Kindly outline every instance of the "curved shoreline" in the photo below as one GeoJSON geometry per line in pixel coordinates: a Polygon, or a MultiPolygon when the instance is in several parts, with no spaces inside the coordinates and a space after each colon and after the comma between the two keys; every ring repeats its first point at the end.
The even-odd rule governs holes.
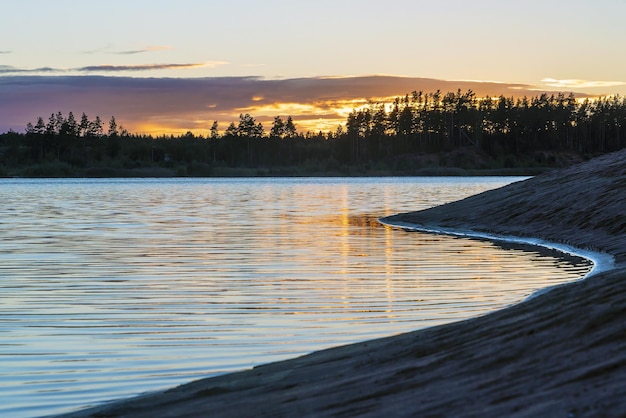
{"type": "Polygon", "coordinates": [[[428,228],[415,224],[400,221],[392,222],[387,221],[386,218],[380,218],[379,222],[388,227],[410,231],[438,234],[475,239],[483,239],[495,242],[502,241],[517,244],[529,245],[557,251],[566,254],[582,258],[591,262],[592,264],[590,271],[579,279],[542,288],[536,290],[524,299],[518,303],[526,301],[548,292],[553,289],[590,278],[595,275],[616,269],[615,257],[610,254],[596,251],[583,249],[564,244],[546,241],[538,238],[520,237],[509,235],[501,235],[469,230],[459,230],[443,228],[428,228]]]}
{"type": "Polygon", "coordinates": [[[626,149],[574,167],[540,176],[432,209],[382,218],[383,223],[441,233],[447,232],[484,239],[505,240],[563,250],[595,260],[594,269],[581,280],[551,287],[549,291],[487,315],[389,337],[323,350],[298,358],[256,367],[250,370],[200,380],[162,392],[133,398],[70,414],[63,417],[169,417],[217,415],[222,417],[361,416],[432,416],[529,417],[544,416],[567,417],[626,416],[626,215],[626,149]]]}
{"type": "Polygon", "coordinates": [[[384,225],[389,227],[411,231],[479,239],[483,239],[496,242],[500,241],[535,246],[558,251],[563,253],[586,259],[593,264],[592,268],[581,280],[606,271],[612,270],[616,268],[615,257],[610,254],[592,250],[588,250],[568,245],[548,241],[537,238],[523,237],[508,235],[491,234],[486,232],[481,232],[469,230],[460,230],[445,228],[430,228],[406,222],[398,221],[394,222],[385,220],[387,218],[380,218],[379,222],[384,225]]]}

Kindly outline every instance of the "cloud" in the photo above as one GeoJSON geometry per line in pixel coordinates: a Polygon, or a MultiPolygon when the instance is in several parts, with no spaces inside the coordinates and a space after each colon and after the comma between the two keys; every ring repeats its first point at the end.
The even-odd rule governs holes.
{"type": "Polygon", "coordinates": [[[0,74],[30,74],[53,73],[92,73],[131,72],[148,71],[178,69],[187,69],[204,67],[207,68],[214,68],[220,65],[225,65],[229,63],[223,61],[209,61],[201,63],[187,63],[183,64],[175,63],[149,64],[127,65],[102,65],[88,66],[76,68],[54,68],[50,67],[30,68],[20,68],[8,65],[0,65],[0,74]]]}
{"type": "Polygon", "coordinates": [[[202,67],[207,66],[202,63],[192,63],[190,64],[151,64],[129,65],[101,65],[81,67],[73,70],[81,72],[114,72],[137,71],[163,70],[168,69],[182,69],[202,67]]]}
{"type": "Polygon", "coordinates": [[[142,49],[135,50],[131,50],[115,52],[115,54],[124,55],[132,55],[144,53],[149,52],[172,50],[173,48],[169,46],[149,46],[142,49]]]}
{"type": "Polygon", "coordinates": [[[51,68],[49,67],[43,67],[39,68],[31,69],[18,68],[13,66],[7,65],[0,65],[0,74],[7,74],[30,73],[51,73],[60,72],[65,70],[51,68]]]}
{"type": "Polygon", "coordinates": [[[116,51],[113,44],[108,44],[102,47],[91,50],[82,51],[82,54],[86,54],[89,55],[102,53],[104,54],[127,55],[131,55],[144,53],[151,52],[171,50],[174,49],[173,47],[164,45],[153,45],[133,50],[128,50],[116,51]]]}
{"type": "Polygon", "coordinates": [[[583,88],[606,88],[611,87],[622,86],[626,85],[626,82],[622,81],[594,81],[575,79],[562,79],[546,78],[541,80],[542,82],[551,87],[562,88],[576,89],[583,88]]]}
{"type": "Polygon", "coordinates": [[[11,54],[12,52],[13,51],[5,50],[0,50],[0,54],[11,54]]]}
{"type": "MultiPolygon", "coordinates": [[[[535,86],[516,83],[506,83],[442,80],[425,78],[382,76],[296,78],[290,79],[267,79],[256,77],[160,78],[86,75],[38,76],[24,74],[0,77],[0,133],[11,129],[22,132],[27,122],[33,122],[40,116],[47,118],[51,113],[72,111],[75,115],[84,112],[92,118],[97,115],[106,120],[113,115],[133,133],[184,133],[189,130],[198,134],[206,134],[214,120],[218,120],[221,131],[231,122],[236,122],[240,113],[249,113],[268,128],[275,116],[293,116],[299,130],[331,130],[339,124],[344,123],[346,115],[353,109],[365,105],[370,101],[381,102],[416,91],[431,92],[438,90],[445,92],[472,89],[479,97],[504,95],[508,97],[535,96],[541,93],[535,86]]],[[[109,71],[135,71],[157,68],[149,66],[112,66],[109,71]]],[[[108,70],[98,67],[86,67],[85,72],[108,70]]]]}
{"type": "Polygon", "coordinates": [[[101,53],[111,50],[113,48],[113,44],[106,44],[108,45],[102,47],[91,50],[86,50],[79,52],[82,54],[89,55],[101,53]]]}

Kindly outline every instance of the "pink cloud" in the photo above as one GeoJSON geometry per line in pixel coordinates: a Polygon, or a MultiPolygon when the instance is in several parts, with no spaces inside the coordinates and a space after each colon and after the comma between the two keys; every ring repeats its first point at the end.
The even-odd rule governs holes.
{"type": "Polygon", "coordinates": [[[101,65],[81,67],[74,70],[84,72],[113,72],[136,71],[162,70],[165,69],[180,69],[193,68],[205,66],[205,64],[199,63],[193,63],[189,64],[151,64],[129,65],[101,65]]]}

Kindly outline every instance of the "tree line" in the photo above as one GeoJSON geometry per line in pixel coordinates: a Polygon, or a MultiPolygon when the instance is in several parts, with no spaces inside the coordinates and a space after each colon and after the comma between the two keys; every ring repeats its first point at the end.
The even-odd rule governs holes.
{"type": "Polygon", "coordinates": [[[414,92],[402,98],[396,98],[392,105],[373,104],[363,109],[353,111],[348,117],[346,125],[348,136],[354,139],[392,138],[396,140],[397,152],[435,151],[464,146],[475,146],[488,152],[520,154],[541,150],[591,153],[613,151],[623,148],[626,144],[622,127],[626,121],[626,99],[616,96],[578,102],[573,94],[566,96],[562,93],[554,95],[542,94],[536,97],[515,99],[503,96],[478,98],[472,90],[462,92],[442,94],[439,90],[433,93],[414,92]]]}
{"type": "Polygon", "coordinates": [[[547,153],[573,153],[586,156],[618,150],[626,146],[626,137],[623,126],[626,121],[626,100],[618,96],[578,101],[572,94],[540,95],[532,98],[488,97],[478,98],[474,91],[438,92],[425,93],[416,91],[387,103],[371,103],[350,113],[345,123],[332,132],[298,132],[292,117],[275,117],[268,132],[251,114],[241,114],[238,123],[233,122],[221,133],[217,121],[213,122],[207,137],[193,134],[156,136],[130,133],[112,117],[106,124],[98,115],[92,120],[84,112],[78,121],[72,112],[65,116],[60,112],[27,124],[24,134],[10,132],[0,135],[0,173],[38,164],[54,162],[78,169],[94,166],[109,166],[129,168],[161,166],[177,168],[180,175],[210,175],[215,167],[247,168],[272,171],[287,167],[310,167],[313,172],[345,171],[355,167],[410,173],[426,164],[472,168],[528,167],[555,163],[544,158],[547,153]],[[456,152],[456,159],[440,158],[428,163],[416,157],[423,154],[444,156],[456,152]]]}
{"type": "MultiPolygon", "coordinates": [[[[26,135],[39,135],[77,137],[101,137],[105,135],[104,127],[101,119],[98,115],[92,122],[83,111],[80,122],[77,121],[72,111],[70,111],[66,119],[61,112],[51,114],[46,124],[43,117],[39,116],[35,125],[31,122],[27,123],[26,130],[26,135]]],[[[112,137],[119,135],[128,136],[128,131],[121,125],[118,127],[115,117],[113,115],[108,124],[107,136],[112,137]]]]}

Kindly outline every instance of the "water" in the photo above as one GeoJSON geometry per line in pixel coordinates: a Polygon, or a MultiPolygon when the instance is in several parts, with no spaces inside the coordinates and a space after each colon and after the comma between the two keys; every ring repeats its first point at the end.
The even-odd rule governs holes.
{"type": "Polygon", "coordinates": [[[479,315],[521,300],[536,289],[579,278],[589,270],[589,263],[519,248],[502,248],[490,242],[406,232],[383,227],[375,219],[390,214],[433,206],[506,184],[518,178],[328,178],[320,179],[144,179],[60,180],[4,179],[0,187],[0,416],[29,417],[65,412],[115,398],[166,388],[192,380],[303,354],[319,349],[393,334],[479,315]]]}

